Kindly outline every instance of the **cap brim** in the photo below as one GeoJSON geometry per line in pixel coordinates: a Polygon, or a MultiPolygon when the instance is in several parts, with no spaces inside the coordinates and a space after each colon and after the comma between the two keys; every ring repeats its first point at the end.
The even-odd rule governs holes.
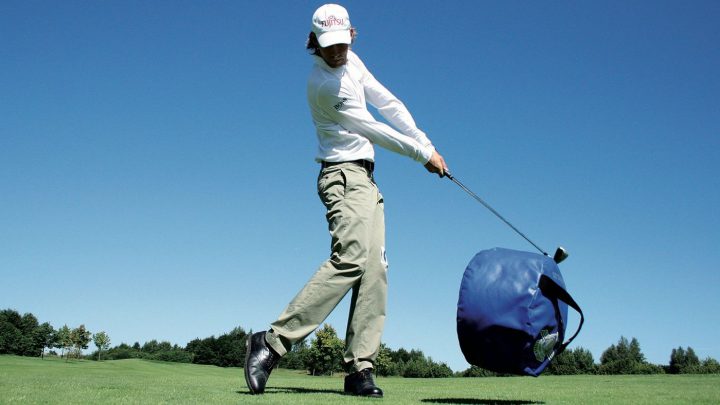
{"type": "Polygon", "coordinates": [[[320,46],[324,48],[332,45],[339,44],[351,44],[351,39],[350,30],[339,30],[333,31],[326,32],[318,36],[318,41],[320,46]]]}

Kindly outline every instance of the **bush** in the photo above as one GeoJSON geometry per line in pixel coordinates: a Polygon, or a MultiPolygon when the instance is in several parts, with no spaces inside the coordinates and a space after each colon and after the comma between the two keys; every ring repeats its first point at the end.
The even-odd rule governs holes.
{"type": "Polygon", "coordinates": [[[104,358],[107,360],[117,360],[135,358],[141,358],[139,350],[133,348],[124,343],[119,345],[104,352],[104,358]]]}
{"type": "Polygon", "coordinates": [[[305,365],[306,363],[309,350],[308,346],[305,340],[303,340],[293,345],[290,351],[286,353],[286,355],[281,358],[279,362],[278,367],[289,369],[302,370],[306,369],[305,365]]]}
{"type": "Polygon", "coordinates": [[[453,376],[452,370],[448,367],[446,363],[437,363],[429,359],[430,367],[430,373],[428,377],[433,378],[447,378],[453,376]]]}
{"type": "Polygon", "coordinates": [[[629,342],[625,337],[621,337],[617,345],[613,345],[604,352],[601,357],[601,364],[598,368],[598,374],[649,374],[664,373],[664,368],[651,364],[647,362],[640,348],[640,344],[635,337],[629,342]]]}
{"type": "Polygon", "coordinates": [[[713,358],[709,357],[702,361],[701,368],[703,374],[720,374],[720,363],[716,360],[713,358]]]}
{"type": "Polygon", "coordinates": [[[187,344],[185,351],[190,354],[191,362],[198,364],[216,365],[222,367],[242,367],[244,363],[245,352],[246,350],[245,341],[247,334],[241,327],[237,327],[229,333],[224,334],[217,338],[213,336],[203,339],[195,339],[187,344]]]}
{"type": "Polygon", "coordinates": [[[593,374],[596,372],[596,367],[591,352],[579,346],[578,348],[566,350],[561,353],[554,358],[546,370],[547,374],[562,375],[593,374]]]}
{"type": "Polygon", "coordinates": [[[462,377],[492,377],[497,376],[497,373],[490,371],[474,365],[471,366],[471,367],[458,374],[462,377]]]}
{"type": "Polygon", "coordinates": [[[699,359],[692,348],[688,347],[686,351],[683,347],[679,347],[676,349],[672,349],[668,371],[673,374],[698,374],[702,373],[702,367],[699,359]]]}
{"type": "Polygon", "coordinates": [[[344,342],[338,338],[335,330],[330,324],[325,324],[323,327],[315,332],[315,337],[312,341],[305,360],[305,366],[311,375],[332,375],[333,372],[342,371],[343,363],[344,342]]]}
{"type": "Polygon", "coordinates": [[[406,364],[402,376],[408,378],[442,378],[451,377],[453,374],[451,369],[444,363],[436,363],[430,358],[425,359],[423,355],[423,358],[417,358],[410,361],[406,364]]]}

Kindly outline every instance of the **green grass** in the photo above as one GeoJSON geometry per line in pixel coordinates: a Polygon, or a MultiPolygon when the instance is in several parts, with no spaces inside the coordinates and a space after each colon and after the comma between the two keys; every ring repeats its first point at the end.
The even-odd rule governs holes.
{"type": "Polygon", "coordinates": [[[96,362],[72,360],[68,362],[56,358],[44,359],[0,355],[0,403],[225,403],[304,404],[380,403],[393,404],[417,403],[440,404],[461,404],[596,403],[600,404],[619,403],[637,404],[720,403],[720,375],[584,376],[543,376],[539,378],[466,378],[430,379],[377,378],[378,385],[385,391],[385,398],[380,400],[342,396],[342,377],[310,377],[301,372],[280,369],[273,372],[265,395],[249,396],[244,380],[242,369],[226,369],[210,366],[130,360],[96,362]]]}

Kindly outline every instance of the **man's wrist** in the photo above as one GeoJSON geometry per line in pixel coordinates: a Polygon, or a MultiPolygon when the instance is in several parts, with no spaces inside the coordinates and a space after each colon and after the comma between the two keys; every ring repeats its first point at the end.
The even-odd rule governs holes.
{"type": "Polygon", "coordinates": [[[425,146],[420,149],[420,159],[417,160],[422,163],[424,165],[428,163],[431,159],[434,153],[435,153],[435,149],[431,144],[429,147],[425,147],[425,146]]]}

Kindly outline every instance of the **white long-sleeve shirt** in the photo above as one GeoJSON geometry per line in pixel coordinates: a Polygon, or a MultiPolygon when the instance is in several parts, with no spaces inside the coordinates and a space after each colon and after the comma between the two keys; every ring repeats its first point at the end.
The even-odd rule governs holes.
{"type": "Polygon", "coordinates": [[[339,68],[330,68],[321,57],[313,55],[315,62],[308,81],[307,93],[310,110],[316,129],[319,145],[316,161],[339,162],[362,159],[374,161],[374,144],[409,157],[424,164],[428,162],[435,149],[423,131],[418,129],[411,115],[403,103],[375,79],[355,53],[348,51],[348,62],[339,68]],[[366,101],[373,105],[384,118],[397,129],[376,120],[367,109],[366,101]]]}

